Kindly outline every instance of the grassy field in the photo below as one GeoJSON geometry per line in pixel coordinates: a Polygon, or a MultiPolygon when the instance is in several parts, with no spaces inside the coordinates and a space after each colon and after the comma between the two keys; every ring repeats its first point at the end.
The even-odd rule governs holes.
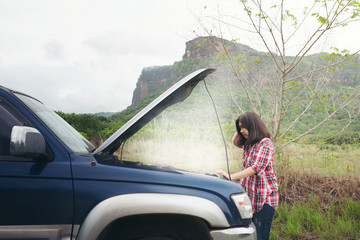
{"type": "Polygon", "coordinates": [[[319,176],[332,176],[336,177],[347,176],[353,177],[359,176],[360,170],[360,166],[359,162],[360,158],[360,145],[341,145],[343,146],[333,145],[318,144],[306,145],[295,144],[288,146],[278,158],[281,159],[278,167],[288,166],[293,170],[302,173],[319,176]]]}
{"type": "Polygon", "coordinates": [[[360,145],[346,145],[340,146],[319,144],[317,145],[299,145],[295,144],[290,146],[277,158],[279,162],[276,168],[279,183],[281,203],[275,215],[271,233],[271,239],[360,239],[360,163],[360,145]]]}
{"type": "Polygon", "coordinates": [[[359,202],[351,199],[346,199],[339,201],[337,201],[330,205],[325,204],[319,200],[316,196],[308,195],[308,202],[290,204],[286,203],[281,203],[275,215],[271,232],[271,239],[360,239],[360,206],[359,202]]]}

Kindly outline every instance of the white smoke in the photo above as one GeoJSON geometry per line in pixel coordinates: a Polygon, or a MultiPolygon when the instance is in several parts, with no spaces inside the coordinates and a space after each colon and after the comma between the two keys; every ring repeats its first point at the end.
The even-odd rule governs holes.
{"type": "Polygon", "coordinates": [[[190,96],[184,101],[168,108],[127,141],[124,148],[124,159],[160,165],[169,165],[176,168],[202,173],[215,173],[217,169],[222,169],[226,170],[226,154],[233,168],[238,168],[241,151],[232,146],[231,139],[235,129],[234,122],[240,111],[232,102],[232,97],[229,91],[229,79],[218,71],[206,79],[206,83],[213,99],[214,99],[225,139],[224,143],[213,104],[206,90],[204,83],[200,82],[195,88],[190,96]],[[224,144],[226,144],[227,151],[226,153],[224,144]],[[234,112],[230,106],[233,106],[234,112]]]}

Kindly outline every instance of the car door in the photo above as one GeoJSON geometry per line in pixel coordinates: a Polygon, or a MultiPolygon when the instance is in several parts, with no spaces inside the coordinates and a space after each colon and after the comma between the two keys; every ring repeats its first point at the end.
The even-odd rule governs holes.
{"type": "MultiPolygon", "coordinates": [[[[34,124],[34,119],[29,120],[21,111],[1,96],[2,92],[0,89],[0,239],[60,239],[67,236],[70,238],[72,230],[73,214],[73,187],[71,173],[71,166],[68,153],[57,144],[55,140],[50,138],[51,134],[47,133],[42,128],[41,130],[46,142],[46,152],[48,156],[46,159],[37,160],[30,157],[24,157],[14,156],[10,154],[10,143],[11,133],[14,126],[26,126],[34,128],[41,123],[34,124]]],[[[11,95],[5,93],[7,97],[11,95]]]]}

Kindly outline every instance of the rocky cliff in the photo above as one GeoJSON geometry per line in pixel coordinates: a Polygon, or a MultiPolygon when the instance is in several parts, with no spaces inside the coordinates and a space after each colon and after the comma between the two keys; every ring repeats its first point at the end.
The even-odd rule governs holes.
{"type": "Polygon", "coordinates": [[[143,69],[139,78],[135,89],[133,93],[132,105],[139,103],[143,99],[149,95],[156,92],[167,88],[173,84],[170,83],[170,79],[172,74],[172,66],[157,66],[155,67],[148,67],[143,69]]]}
{"type": "Polygon", "coordinates": [[[186,43],[185,52],[181,61],[176,62],[172,65],[168,66],[159,66],[144,68],[142,71],[133,94],[132,105],[136,104],[149,95],[153,93],[163,91],[173,85],[177,81],[191,72],[204,67],[214,67],[214,62],[211,58],[220,54],[224,53],[225,50],[234,53],[246,52],[255,55],[259,54],[258,52],[245,45],[235,43],[216,37],[199,37],[187,42],[186,43]]]}

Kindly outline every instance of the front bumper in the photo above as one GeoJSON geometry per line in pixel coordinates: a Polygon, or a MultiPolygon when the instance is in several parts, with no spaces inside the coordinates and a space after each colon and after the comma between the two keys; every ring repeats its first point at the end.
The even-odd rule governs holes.
{"type": "Polygon", "coordinates": [[[255,226],[252,222],[248,227],[241,227],[224,229],[220,230],[216,230],[210,231],[210,234],[213,240],[255,240],[257,239],[255,226]]]}

